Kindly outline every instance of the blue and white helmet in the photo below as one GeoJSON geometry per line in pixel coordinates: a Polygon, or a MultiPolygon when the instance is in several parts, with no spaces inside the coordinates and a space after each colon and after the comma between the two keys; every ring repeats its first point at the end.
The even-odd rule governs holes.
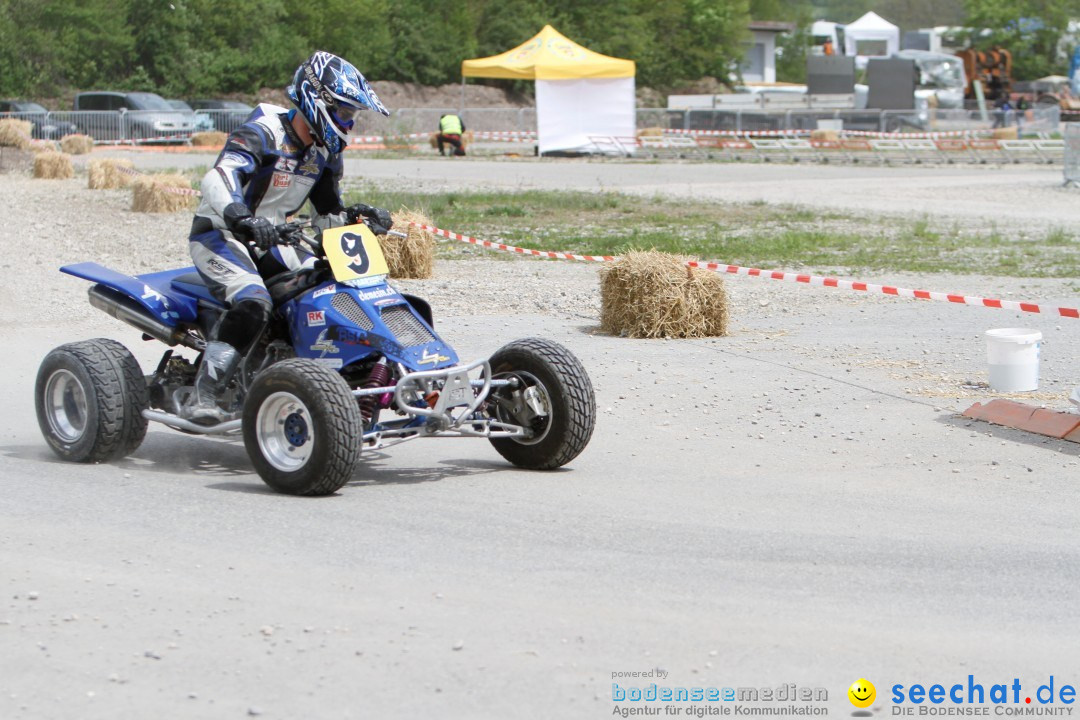
{"type": "Polygon", "coordinates": [[[347,141],[348,132],[353,128],[355,115],[359,110],[370,109],[388,117],[389,112],[383,105],[364,77],[354,66],[338,56],[322,51],[317,51],[298,67],[286,92],[310,126],[315,140],[333,153],[341,152],[347,141]]]}

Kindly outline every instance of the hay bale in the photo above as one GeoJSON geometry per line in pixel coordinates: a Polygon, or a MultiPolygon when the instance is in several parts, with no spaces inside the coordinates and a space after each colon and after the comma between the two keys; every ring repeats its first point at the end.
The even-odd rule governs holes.
{"type": "Polygon", "coordinates": [[[419,212],[402,208],[397,212],[392,214],[395,229],[408,234],[406,238],[387,236],[380,236],[379,240],[390,271],[390,277],[405,279],[424,279],[433,277],[435,245],[434,235],[428,231],[424,231],[409,224],[413,222],[432,226],[431,220],[419,212]]]}
{"type": "Polygon", "coordinates": [[[663,137],[664,129],[659,127],[650,127],[646,128],[641,128],[637,130],[637,137],[663,137]]]}
{"type": "Polygon", "coordinates": [[[60,147],[57,142],[50,140],[38,140],[36,139],[31,141],[29,150],[34,153],[47,152],[60,152],[60,147]]]}
{"type": "Polygon", "coordinates": [[[106,158],[92,159],[88,165],[88,189],[114,189],[126,187],[133,182],[135,177],[122,171],[125,169],[134,170],[133,161],[126,159],[106,158]]]}
{"type": "Polygon", "coordinates": [[[33,165],[33,177],[43,179],[69,179],[74,176],[74,172],[70,154],[47,151],[35,154],[33,165]]]}
{"type": "Polygon", "coordinates": [[[63,152],[74,155],[88,154],[93,150],[94,144],[93,138],[87,135],[77,134],[72,134],[63,137],[60,142],[63,152]]]}
{"type": "MultiPolygon", "coordinates": [[[[476,140],[472,130],[465,130],[461,137],[462,150],[464,150],[476,140]]],[[[429,142],[431,148],[436,149],[438,148],[437,138],[440,133],[438,132],[430,133],[429,142]]]]}
{"type": "Polygon", "coordinates": [[[228,137],[227,133],[216,131],[206,131],[193,134],[191,138],[191,145],[201,147],[223,147],[228,137]]]}
{"type": "Polygon", "coordinates": [[[31,146],[31,135],[32,123],[28,121],[11,118],[0,119],[0,146],[10,147],[14,147],[20,150],[29,150],[31,146]]]}
{"type": "Polygon", "coordinates": [[[992,138],[1000,140],[1011,140],[1018,139],[1018,128],[1014,126],[998,128],[992,129],[992,138]]]}
{"type": "Polygon", "coordinates": [[[155,174],[141,176],[135,179],[133,185],[133,199],[132,208],[133,212],[162,213],[194,210],[195,196],[189,193],[181,193],[176,190],[191,190],[191,185],[187,177],[179,174],[155,174]]]}
{"type": "Polygon", "coordinates": [[[819,129],[811,130],[810,137],[810,141],[821,142],[834,142],[839,140],[840,136],[839,132],[835,130],[819,129]]]}
{"type": "Polygon", "coordinates": [[[728,334],[729,307],[723,277],[716,273],[687,267],[683,258],[654,251],[633,251],[600,270],[601,292],[601,328],[611,334],[636,338],[656,338],[667,337],[682,338],[723,336],[728,334]]]}

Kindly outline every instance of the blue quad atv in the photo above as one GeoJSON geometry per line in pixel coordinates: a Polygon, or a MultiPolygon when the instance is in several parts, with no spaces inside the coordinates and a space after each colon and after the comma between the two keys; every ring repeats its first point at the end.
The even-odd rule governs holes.
{"type": "Polygon", "coordinates": [[[595,426],[595,398],[591,381],[577,357],[556,342],[533,338],[512,341],[488,358],[464,364],[434,330],[431,309],[422,299],[400,293],[387,283],[387,266],[376,236],[363,224],[314,233],[300,222],[278,226],[279,242],[310,256],[303,267],[271,276],[266,283],[276,306],[272,321],[233,377],[218,404],[230,415],[212,426],[184,417],[192,403],[193,385],[209,332],[225,308],[210,294],[193,267],[131,277],[90,262],[63,267],[61,271],[96,283],[89,289],[90,304],[142,331],[143,338],[199,352],[194,362],[168,349],[152,375],[145,376],[130,351],[116,340],[98,339],[67,344],[50,351],[40,366],[34,391],[38,421],[47,442],[60,457],[77,462],[102,462],[130,454],[141,444],[151,419],[187,433],[214,435],[242,432],[246,450],[259,476],[277,492],[300,495],[330,495],[352,478],[363,447],[377,449],[424,436],[486,437],[502,456],[522,469],[555,469],[571,461],[586,447],[595,426]]]}

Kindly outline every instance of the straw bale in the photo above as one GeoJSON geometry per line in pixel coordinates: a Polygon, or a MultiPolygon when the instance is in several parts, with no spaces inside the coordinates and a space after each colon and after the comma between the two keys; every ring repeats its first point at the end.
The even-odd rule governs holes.
{"type": "Polygon", "coordinates": [[[60,152],[60,147],[57,141],[33,139],[30,144],[29,150],[34,153],[47,152],[60,152]]]}
{"type": "Polygon", "coordinates": [[[0,119],[0,146],[13,147],[23,150],[29,150],[31,146],[31,135],[32,123],[28,121],[14,118],[0,119]]]}
{"type": "Polygon", "coordinates": [[[88,154],[93,151],[94,143],[93,138],[87,135],[79,134],[66,135],[61,140],[61,147],[64,152],[74,155],[88,154]]]}
{"type": "Polygon", "coordinates": [[[839,132],[835,130],[819,129],[811,130],[810,136],[810,140],[815,141],[829,141],[834,142],[839,140],[840,138],[839,132]]]}
{"type": "Polygon", "coordinates": [[[687,268],[684,258],[655,251],[633,251],[601,269],[601,328],[611,334],[635,338],[655,338],[668,337],[681,338],[723,336],[728,334],[729,307],[723,277],[715,272],[687,268]]]}
{"type": "Polygon", "coordinates": [[[1018,139],[1018,128],[1014,126],[1009,127],[995,128],[992,131],[992,137],[995,139],[1018,139]]]}
{"type": "Polygon", "coordinates": [[[74,173],[71,156],[67,154],[47,151],[38,153],[34,156],[33,167],[33,177],[44,179],[68,179],[73,177],[74,173]]]}
{"type": "Polygon", "coordinates": [[[647,128],[641,128],[637,130],[637,137],[663,137],[663,128],[657,127],[649,127],[647,128]]]}
{"type": "Polygon", "coordinates": [[[433,234],[410,225],[411,221],[426,225],[432,225],[431,220],[421,213],[404,207],[392,214],[395,229],[408,234],[406,238],[387,236],[380,236],[379,240],[390,271],[390,277],[406,279],[424,279],[432,277],[434,268],[435,239],[433,234]]]}
{"type": "Polygon", "coordinates": [[[161,213],[193,210],[196,198],[192,195],[174,192],[179,189],[190,190],[191,186],[189,181],[185,176],[177,174],[155,174],[141,176],[135,179],[133,186],[133,199],[132,210],[136,212],[161,213]]]}
{"type": "Polygon", "coordinates": [[[88,189],[114,189],[126,187],[132,183],[134,179],[132,175],[124,173],[122,169],[134,170],[134,165],[130,159],[100,158],[91,160],[88,165],[88,189]]]}
{"type": "Polygon", "coordinates": [[[191,145],[203,147],[223,147],[228,137],[226,133],[218,131],[207,131],[193,134],[191,138],[191,145]]]}
{"type": "MultiPolygon", "coordinates": [[[[475,140],[475,136],[472,130],[465,130],[461,137],[462,150],[466,149],[469,145],[473,144],[475,140]]],[[[429,139],[430,148],[437,149],[438,146],[437,139],[440,133],[436,132],[430,134],[429,139]]]]}

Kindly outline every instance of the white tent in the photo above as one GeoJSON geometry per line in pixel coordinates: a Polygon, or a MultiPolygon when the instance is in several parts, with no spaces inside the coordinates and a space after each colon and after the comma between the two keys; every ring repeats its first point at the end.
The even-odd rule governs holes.
{"type": "Polygon", "coordinates": [[[635,65],[633,61],[609,57],[589,50],[571,41],[548,25],[529,41],[500,55],[463,61],[462,77],[532,79],[536,81],[538,148],[541,154],[554,151],[587,150],[593,146],[591,137],[632,137],[636,134],[635,101],[635,65]]]}
{"type": "Polygon", "coordinates": [[[885,57],[890,56],[900,50],[900,28],[871,11],[867,13],[854,22],[845,27],[845,55],[856,56],[856,64],[860,69],[865,67],[869,57],[885,57]],[[860,53],[859,44],[863,42],[872,42],[879,45],[884,42],[884,51],[870,54],[864,52],[860,53]]]}

